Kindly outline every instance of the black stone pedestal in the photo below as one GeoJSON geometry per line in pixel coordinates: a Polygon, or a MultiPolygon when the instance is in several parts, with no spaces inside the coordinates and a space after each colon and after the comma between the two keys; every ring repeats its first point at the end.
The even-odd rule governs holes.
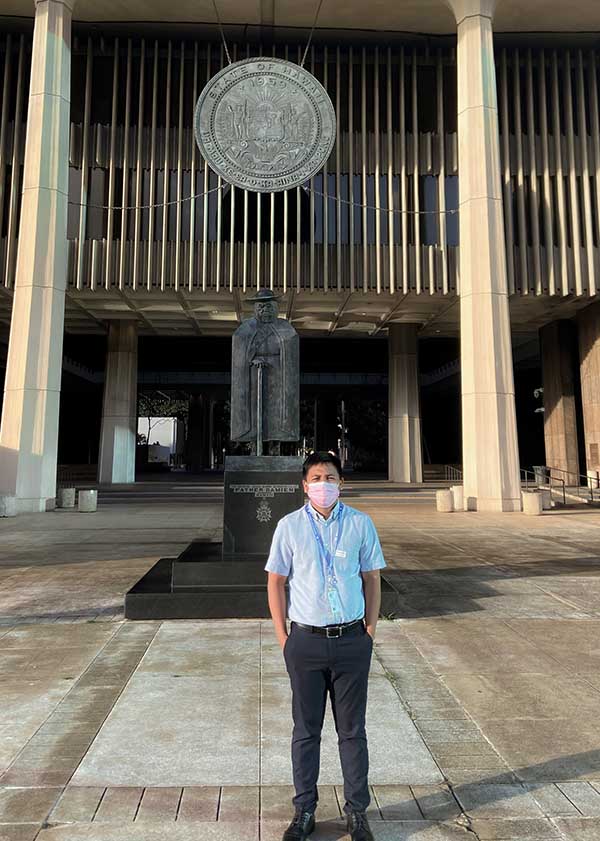
{"type": "MultiPolygon", "coordinates": [[[[176,558],[161,559],[134,586],[125,596],[125,617],[132,620],[176,619],[269,618],[266,563],[273,533],[277,522],[286,514],[301,507],[304,500],[301,482],[301,460],[294,457],[226,457],[225,488],[224,544],[194,541],[176,558]]],[[[403,599],[383,570],[381,574],[382,615],[402,613],[403,599]]]]}
{"type": "Polygon", "coordinates": [[[268,618],[267,574],[264,570],[273,534],[278,521],[288,513],[301,507],[304,501],[301,479],[302,459],[294,457],[266,456],[250,457],[226,457],[225,470],[224,543],[219,544],[194,540],[177,559],[162,559],[125,595],[125,616],[130,619],[203,618],[268,618]]]}
{"type": "Polygon", "coordinates": [[[267,575],[264,569],[267,556],[233,560],[222,560],[222,544],[193,541],[177,559],[161,559],[148,572],[125,596],[125,616],[129,619],[192,619],[225,618],[268,618],[267,575]]]}
{"type": "MultiPolygon", "coordinates": [[[[125,617],[132,620],[171,619],[269,618],[267,592],[266,553],[261,559],[251,558],[232,561],[222,560],[222,547],[220,543],[208,543],[194,540],[177,559],[167,558],[159,560],[148,572],[125,596],[125,617]]],[[[381,574],[382,603],[380,612],[384,615],[401,615],[406,606],[401,595],[383,570],[381,574]]]]}
{"type": "Polygon", "coordinates": [[[304,500],[302,485],[302,459],[296,457],[274,456],[227,456],[225,460],[223,558],[266,559],[277,522],[285,515],[302,507],[304,500]]]}

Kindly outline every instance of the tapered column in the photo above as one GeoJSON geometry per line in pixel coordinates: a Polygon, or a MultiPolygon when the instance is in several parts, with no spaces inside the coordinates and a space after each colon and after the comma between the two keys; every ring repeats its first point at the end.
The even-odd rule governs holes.
{"type": "Polygon", "coordinates": [[[574,325],[568,321],[562,320],[550,323],[540,330],[540,336],[542,360],[544,409],[544,431],[546,458],[546,466],[566,472],[560,475],[569,484],[579,484],[579,468],[574,366],[575,334],[574,325]]]}
{"type": "Polygon", "coordinates": [[[72,0],[36,0],[20,226],[13,305],[0,433],[0,492],[17,497],[17,511],[43,511],[55,505],[59,407],[64,319],[64,304],[67,270],[67,213],[71,51],[71,20],[72,0]]]}
{"type": "Polygon", "coordinates": [[[186,468],[188,472],[199,473],[210,466],[210,423],[211,401],[209,395],[192,395],[189,400],[187,437],[185,451],[186,468]]]}
{"type": "Polygon", "coordinates": [[[578,316],[578,324],[581,394],[583,414],[586,465],[588,473],[596,478],[600,468],[600,305],[596,303],[583,310],[578,316]]]}
{"type": "Polygon", "coordinates": [[[447,0],[457,19],[457,56],[460,223],[460,298],[463,456],[465,502],[470,509],[493,511],[516,511],[521,507],[512,356],[500,169],[499,136],[492,24],[496,0],[447,0]]]}
{"type": "Polygon", "coordinates": [[[176,467],[181,467],[184,459],[185,447],[185,423],[183,418],[179,417],[176,419],[175,440],[175,463],[176,467]]]}
{"type": "Polygon", "coordinates": [[[418,326],[413,324],[392,324],[388,331],[389,363],[388,380],[389,384],[388,453],[388,473],[390,481],[401,482],[422,482],[423,478],[420,409],[417,352],[417,334],[418,326]]]}
{"type": "Polygon", "coordinates": [[[135,483],[135,468],[137,417],[137,322],[116,321],[110,323],[104,387],[98,477],[100,483],[135,483]]]}
{"type": "Polygon", "coordinates": [[[211,396],[208,401],[208,405],[207,409],[208,413],[208,425],[207,448],[207,467],[212,470],[214,466],[214,413],[215,401],[211,396]]]}

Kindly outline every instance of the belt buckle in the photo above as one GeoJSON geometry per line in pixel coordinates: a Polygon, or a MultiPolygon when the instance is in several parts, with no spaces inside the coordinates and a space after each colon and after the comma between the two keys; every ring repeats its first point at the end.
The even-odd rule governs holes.
{"type": "Polygon", "coordinates": [[[326,630],[326,638],[337,638],[342,636],[342,629],[339,625],[337,626],[327,626],[325,630],[326,630]],[[330,633],[330,631],[337,631],[337,633],[330,633]]]}

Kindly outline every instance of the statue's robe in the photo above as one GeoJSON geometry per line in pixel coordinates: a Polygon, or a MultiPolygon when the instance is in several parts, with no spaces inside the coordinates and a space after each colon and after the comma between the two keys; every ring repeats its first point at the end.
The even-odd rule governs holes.
{"type": "Polygon", "coordinates": [[[232,348],[231,417],[231,440],[243,442],[257,441],[257,392],[258,368],[251,363],[256,359],[262,359],[265,364],[262,369],[262,441],[297,441],[299,437],[299,337],[292,325],[287,321],[279,318],[269,323],[262,323],[253,317],[242,323],[233,335],[232,348]]]}

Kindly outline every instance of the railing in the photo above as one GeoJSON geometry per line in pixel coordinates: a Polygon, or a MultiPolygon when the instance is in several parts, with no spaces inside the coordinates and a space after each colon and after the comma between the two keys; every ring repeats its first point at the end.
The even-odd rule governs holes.
{"type": "Polygon", "coordinates": [[[590,503],[596,502],[600,501],[600,491],[598,478],[559,468],[549,467],[545,466],[544,469],[550,473],[546,474],[551,477],[553,473],[557,473],[568,478],[562,481],[566,484],[569,489],[569,493],[580,498],[587,498],[590,503]],[[571,478],[576,480],[571,484],[571,478]],[[596,489],[596,494],[593,493],[596,489]]]}
{"type": "MultiPolygon", "coordinates": [[[[520,468],[521,483],[526,490],[533,489],[548,488],[552,494],[557,490],[563,504],[567,504],[567,494],[581,497],[586,496],[590,502],[600,502],[600,477],[587,476],[558,468],[543,466],[533,470],[520,468]],[[572,486],[569,481],[570,477],[577,480],[572,486]]],[[[446,481],[463,482],[463,470],[453,465],[441,465],[446,481]]]]}
{"type": "MultiPolygon", "coordinates": [[[[539,471],[534,471],[520,468],[521,478],[521,482],[525,485],[525,489],[529,490],[531,485],[536,490],[547,486],[551,495],[554,487],[558,485],[563,504],[566,504],[566,484],[564,479],[555,476],[553,477],[550,472],[546,473],[542,476],[539,471]]],[[[545,469],[550,470],[550,468],[545,469]]]]}
{"type": "Polygon", "coordinates": [[[57,467],[57,488],[73,487],[78,485],[95,486],[97,482],[97,465],[93,464],[59,464],[57,467]]]}
{"type": "Polygon", "coordinates": [[[463,472],[461,468],[458,468],[452,465],[444,465],[445,477],[447,481],[453,481],[462,482],[463,478],[463,472]]]}

